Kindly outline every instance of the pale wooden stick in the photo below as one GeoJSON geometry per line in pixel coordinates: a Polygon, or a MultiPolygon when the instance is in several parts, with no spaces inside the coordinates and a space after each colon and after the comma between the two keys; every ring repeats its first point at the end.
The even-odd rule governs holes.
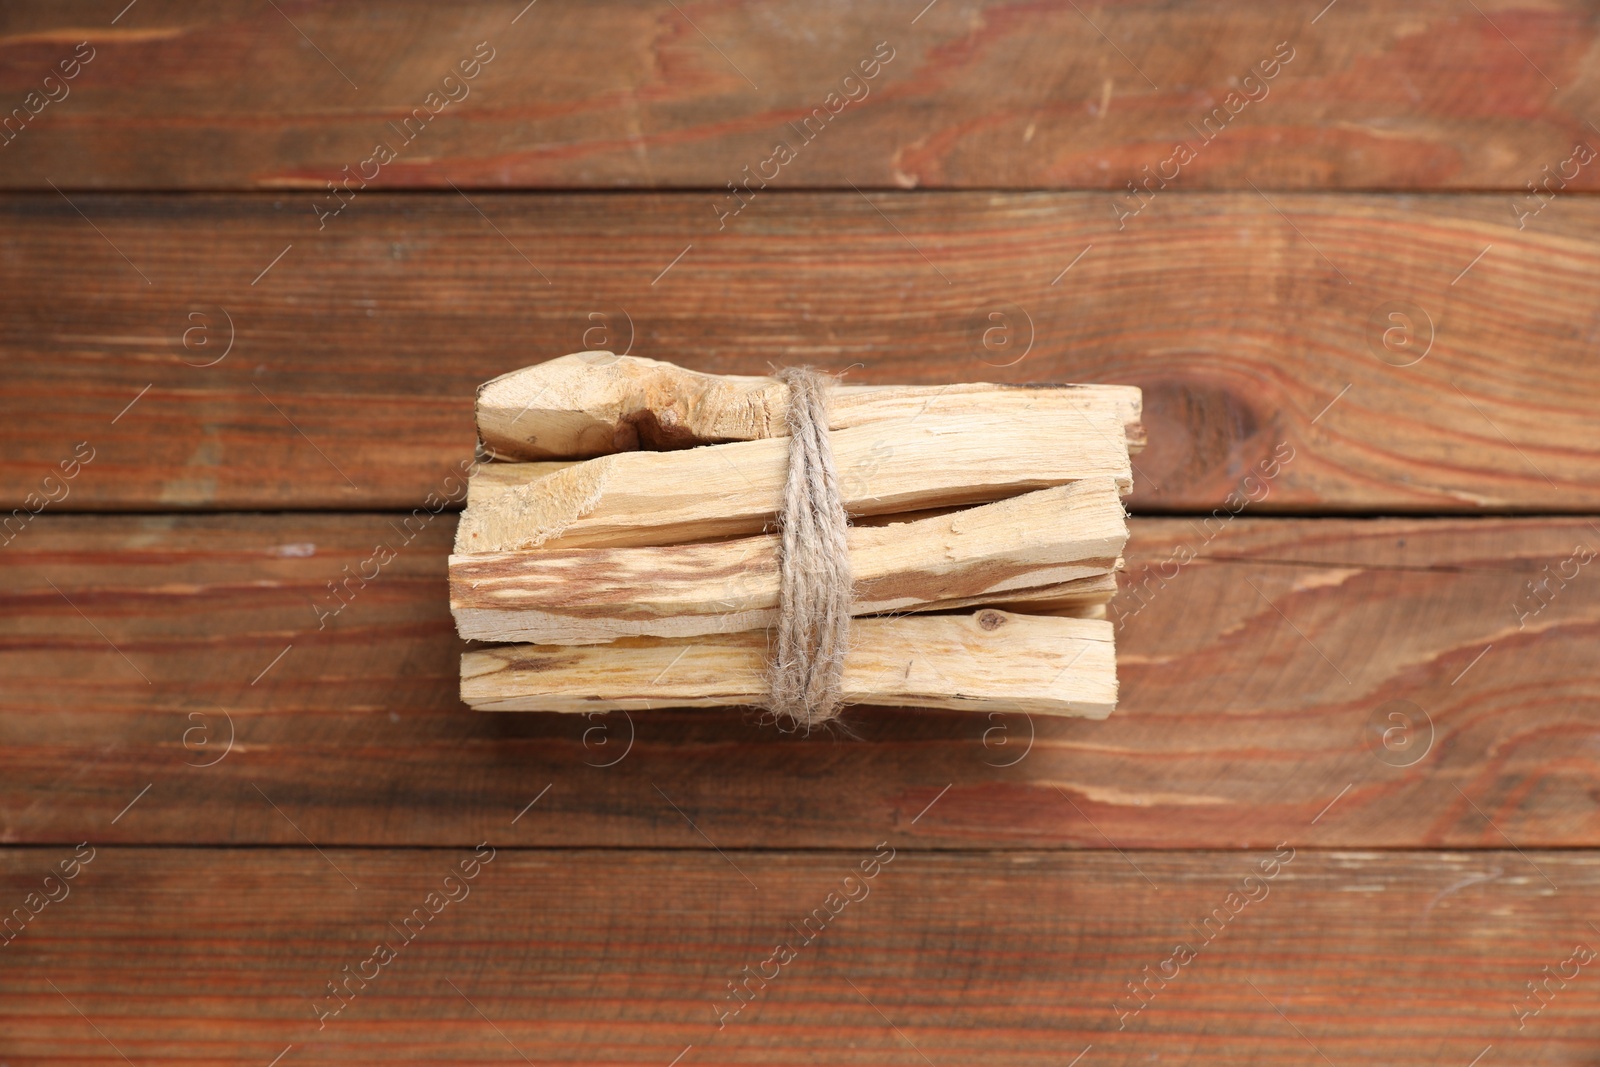
{"type": "MultiPolygon", "coordinates": [[[[778,538],[765,536],[713,543],[635,548],[556,549],[452,556],[449,562],[452,608],[461,637],[478,640],[578,644],[604,642],[627,636],[685,636],[765,628],[775,624],[778,601],[778,538]]],[[[889,526],[851,528],[849,532],[850,567],[855,579],[854,616],[910,610],[940,610],[1032,595],[1086,602],[1104,588],[1077,583],[1107,576],[1127,539],[1127,527],[1115,481],[1101,477],[1030,493],[987,505],[889,526]]]]}
{"type": "Polygon", "coordinates": [[[489,503],[510,491],[529,484],[557,471],[576,465],[579,461],[543,461],[539,462],[483,462],[478,464],[469,477],[466,506],[470,508],[489,503]]]}
{"type": "MultiPolygon", "coordinates": [[[[1114,708],[1117,694],[1112,623],[1102,620],[1026,616],[986,609],[971,615],[928,615],[858,619],[844,674],[845,699],[850,703],[1105,718],[1114,708]]],[[[461,699],[477,710],[577,712],[758,705],[766,693],[767,641],[764,633],[750,632],[691,638],[628,638],[606,646],[510,645],[471,651],[462,657],[461,699]]]]}
{"type": "MultiPolygon", "coordinates": [[[[653,450],[785,436],[788,387],[772,378],[706,374],[651,359],[593,351],[564,356],[503,375],[479,387],[476,409],[478,433],[487,453],[497,459],[577,459],[641,449],[653,450]]],[[[1081,413],[1115,409],[1124,425],[1129,450],[1137,453],[1144,443],[1138,387],[1102,385],[1008,386],[979,383],[957,383],[938,386],[838,386],[830,392],[830,429],[836,430],[923,415],[1026,414],[1029,418],[1074,419],[1081,413]]]]}
{"type": "MultiPolygon", "coordinates": [[[[771,439],[664,452],[626,452],[566,467],[465,511],[457,530],[456,553],[497,552],[536,547],[622,546],[679,543],[760,532],[778,510],[787,461],[787,439],[771,439]]],[[[1132,484],[1122,423],[1116,412],[1107,410],[1074,419],[1042,419],[1021,424],[1011,415],[978,414],[884,422],[833,432],[831,444],[846,509],[854,513],[877,514],[988,501],[1086,478],[1112,477],[1124,491],[1132,484]]]]}
{"type": "MultiPolygon", "coordinates": [[[[576,465],[581,461],[496,462],[479,462],[468,479],[467,508],[489,504],[504,497],[511,491],[528,485],[549,474],[576,465]]],[[[852,516],[852,524],[859,526],[879,526],[912,521],[953,513],[964,509],[958,506],[922,509],[907,512],[852,516]]]]}
{"type": "Polygon", "coordinates": [[[1104,607],[1117,593],[1117,574],[1124,566],[1120,557],[1103,573],[1065,582],[999,594],[960,599],[940,603],[934,610],[949,610],[984,606],[1031,615],[1056,615],[1087,618],[1103,617],[1102,613],[1086,610],[1104,607]]]}

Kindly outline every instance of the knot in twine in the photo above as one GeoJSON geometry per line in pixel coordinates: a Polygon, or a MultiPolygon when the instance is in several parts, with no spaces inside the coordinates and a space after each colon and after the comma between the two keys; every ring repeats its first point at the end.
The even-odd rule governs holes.
{"type": "Polygon", "coordinates": [[[770,696],[767,707],[780,722],[807,729],[836,718],[842,709],[844,662],[848,644],[853,586],[847,539],[848,520],[842,501],[829,438],[826,392],[834,379],[806,367],[784,369],[774,376],[789,386],[790,399],[786,417],[789,431],[788,469],[779,518],[781,530],[779,600],[776,646],[769,672],[770,696]]]}

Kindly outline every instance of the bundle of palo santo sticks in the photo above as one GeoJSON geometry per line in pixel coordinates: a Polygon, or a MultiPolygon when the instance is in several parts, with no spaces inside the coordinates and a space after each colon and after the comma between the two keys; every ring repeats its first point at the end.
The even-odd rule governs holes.
{"type": "MultiPolygon", "coordinates": [[[[773,378],[702,374],[653,360],[586,351],[513,372],[482,385],[475,408],[481,452],[449,565],[452,610],[461,636],[498,645],[469,651],[462,659],[462,699],[479,710],[595,711],[696,706],[763,705],[768,680],[769,637],[779,606],[779,538],[775,527],[786,480],[789,386],[773,378]]],[[[956,384],[944,386],[835,386],[825,416],[840,500],[849,516],[848,564],[854,582],[842,690],[846,703],[1106,717],[1117,695],[1112,625],[1104,618],[1128,533],[1121,498],[1131,487],[1130,454],[1143,444],[1138,388],[1101,385],[1027,386],[956,384]]]]}

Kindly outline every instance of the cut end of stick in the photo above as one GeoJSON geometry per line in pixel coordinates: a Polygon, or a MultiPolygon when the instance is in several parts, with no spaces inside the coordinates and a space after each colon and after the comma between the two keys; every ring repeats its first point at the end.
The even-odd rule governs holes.
{"type": "Polygon", "coordinates": [[[610,456],[562,468],[526,484],[507,489],[499,495],[493,507],[469,507],[463,514],[458,525],[455,553],[501,552],[535,548],[560,535],[572,524],[591,513],[603,497],[613,466],[610,456]]]}
{"type": "Polygon", "coordinates": [[[502,375],[479,387],[476,409],[480,441],[486,453],[497,459],[579,459],[635,450],[670,450],[708,443],[781,436],[788,388],[770,378],[703,374],[665,362],[602,351],[589,351],[567,355],[502,375]]]}

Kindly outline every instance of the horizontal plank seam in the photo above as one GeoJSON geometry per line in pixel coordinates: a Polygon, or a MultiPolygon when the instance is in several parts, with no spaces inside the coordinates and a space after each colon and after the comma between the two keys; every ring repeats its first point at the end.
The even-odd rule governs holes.
{"type": "MultiPolygon", "coordinates": [[[[1342,187],[1248,184],[1165,190],[1170,198],[1228,196],[1263,191],[1291,196],[1352,197],[1392,196],[1396,198],[1502,196],[1508,193],[1527,194],[1525,186],[1358,186],[1342,187]]],[[[638,197],[727,195],[726,186],[672,185],[591,186],[471,184],[470,179],[456,183],[460,188],[485,194],[528,197],[589,195],[638,197]]],[[[895,185],[859,184],[859,191],[905,198],[950,195],[1027,195],[1048,194],[1115,197],[1123,189],[1098,185],[954,185],[908,189],[895,185]]],[[[157,197],[218,196],[280,200],[298,194],[317,194],[311,187],[264,188],[247,186],[185,187],[133,187],[59,184],[60,191],[88,196],[157,197]]],[[[371,184],[363,195],[451,199],[459,196],[450,186],[386,188],[371,184]]],[[[763,195],[779,199],[816,195],[857,196],[857,187],[822,185],[764,189],[763,195]]],[[[58,198],[58,192],[47,185],[0,188],[0,197],[58,198]]],[[[1562,189],[1562,198],[1600,197],[1600,189],[1562,189]]]]}
{"type": "MultiPolygon", "coordinates": [[[[936,855],[1033,855],[1090,854],[1100,856],[1139,855],[1236,855],[1274,849],[1273,844],[1232,848],[1126,847],[975,847],[919,846],[894,839],[899,828],[886,828],[881,839],[894,844],[897,852],[936,855]]],[[[716,853],[758,856],[807,855],[847,855],[875,844],[864,840],[858,845],[765,847],[733,846],[718,848],[689,846],[509,845],[487,839],[500,853],[644,853],[709,855],[716,853]]],[[[475,847],[468,842],[421,845],[321,843],[317,846],[263,843],[213,844],[92,842],[97,849],[131,851],[235,852],[298,852],[308,855],[333,849],[351,852],[443,852],[475,847]]],[[[1600,839],[1594,845],[1546,845],[1522,843],[1516,848],[1455,846],[1448,847],[1376,845],[1372,846],[1295,846],[1297,854],[1332,856],[1361,854],[1503,856],[1511,860],[1531,852],[1542,854],[1591,854],[1600,861],[1600,839]]],[[[84,838],[0,844],[0,853],[77,847],[84,838]]]]}

